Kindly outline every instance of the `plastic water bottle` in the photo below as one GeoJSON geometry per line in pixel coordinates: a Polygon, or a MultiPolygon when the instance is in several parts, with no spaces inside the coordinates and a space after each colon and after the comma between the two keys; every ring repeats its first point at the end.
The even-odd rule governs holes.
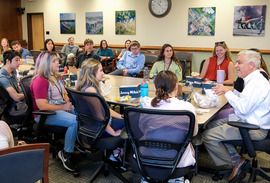
{"type": "MultiPolygon", "coordinates": [[[[142,82],[140,88],[141,86],[140,98],[147,97],[148,95],[148,82],[142,82]]],[[[141,102],[140,101],[140,106],[143,107],[141,102]]]]}
{"type": "Polygon", "coordinates": [[[149,72],[148,67],[145,67],[143,73],[143,81],[149,83],[149,72]]]}
{"type": "Polygon", "coordinates": [[[193,86],[191,82],[190,82],[188,86],[190,89],[190,97],[189,95],[190,100],[193,99],[193,86]]]}

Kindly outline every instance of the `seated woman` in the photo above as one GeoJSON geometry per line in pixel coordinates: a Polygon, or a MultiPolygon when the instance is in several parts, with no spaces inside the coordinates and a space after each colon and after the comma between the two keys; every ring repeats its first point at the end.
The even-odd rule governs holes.
{"type": "Polygon", "coordinates": [[[130,46],[131,40],[126,40],[125,43],[125,48],[121,50],[120,54],[118,55],[117,59],[119,59],[123,56],[126,51],[130,51],[130,46]]]}
{"type": "MultiPolygon", "coordinates": [[[[104,74],[102,66],[98,60],[92,58],[85,60],[82,64],[82,68],[81,66],[82,71],[79,76],[77,85],[76,89],[79,91],[91,92],[100,94],[101,95],[102,93],[99,86],[99,82],[102,81],[103,76],[104,74]]],[[[102,135],[102,137],[116,136],[119,136],[124,126],[124,121],[120,114],[110,109],[110,113],[112,118],[105,130],[107,132],[102,135]]]]}
{"type": "Polygon", "coordinates": [[[106,40],[101,40],[100,45],[100,47],[97,52],[97,55],[101,56],[101,62],[103,63],[105,59],[113,59],[115,56],[113,52],[109,47],[108,49],[108,45],[106,40]]]}
{"type": "Polygon", "coordinates": [[[12,132],[10,128],[7,124],[7,123],[1,120],[0,121],[0,150],[6,148],[15,146],[14,145],[14,140],[12,132]]]}
{"type": "Polygon", "coordinates": [[[225,75],[224,84],[232,85],[234,82],[234,68],[233,63],[231,57],[231,53],[229,50],[229,49],[224,41],[220,42],[216,42],[214,48],[212,57],[208,58],[204,63],[200,76],[209,80],[217,80],[217,70],[225,70],[225,75]]]}
{"type": "Polygon", "coordinates": [[[52,52],[52,51],[55,52],[55,47],[54,43],[52,39],[46,39],[44,43],[44,50],[52,52]]]}
{"type": "Polygon", "coordinates": [[[5,51],[10,50],[11,50],[9,43],[7,39],[8,38],[3,38],[1,39],[0,50],[0,61],[3,62],[3,55],[5,51]]]}
{"type": "Polygon", "coordinates": [[[173,48],[170,44],[164,44],[161,50],[156,62],[154,64],[150,72],[150,78],[154,77],[152,76],[156,74],[157,74],[161,71],[165,70],[169,70],[176,74],[177,78],[178,81],[182,80],[182,66],[178,59],[175,55],[173,48]]]}
{"type": "MultiPolygon", "coordinates": [[[[154,98],[145,97],[141,100],[143,108],[157,109],[170,110],[187,110],[192,112],[196,117],[195,107],[191,103],[176,99],[176,95],[178,94],[178,80],[176,76],[173,72],[169,71],[162,71],[157,74],[155,79],[156,95],[154,98]]],[[[196,161],[195,158],[194,150],[191,144],[189,144],[178,165],[177,166],[178,168],[183,167],[194,165],[196,161]]],[[[143,132],[147,130],[147,128],[156,129],[164,125],[164,120],[159,123],[155,123],[139,124],[142,131],[143,132]]],[[[171,121],[173,126],[181,128],[182,124],[174,124],[173,120],[166,122],[166,126],[171,121]]],[[[198,125],[195,120],[194,133],[194,137],[198,131],[198,125]]]]}
{"type": "MultiPolygon", "coordinates": [[[[64,150],[59,151],[58,156],[62,161],[63,165],[67,170],[71,171],[75,171],[75,168],[71,160],[71,152],[73,154],[76,137],[77,125],[76,115],[71,113],[72,109],[72,105],[68,97],[65,87],[64,81],[62,76],[58,73],[59,67],[59,60],[55,52],[42,52],[37,59],[34,76],[30,88],[33,100],[33,110],[46,110],[55,111],[57,115],[52,115],[48,116],[45,122],[46,125],[56,125],[58,126],[67,127],[67,130],[65,136],[64,150]]],[[[34,115],[35,121],[38,122],[41,117],[37,115],[34,115]]]]}

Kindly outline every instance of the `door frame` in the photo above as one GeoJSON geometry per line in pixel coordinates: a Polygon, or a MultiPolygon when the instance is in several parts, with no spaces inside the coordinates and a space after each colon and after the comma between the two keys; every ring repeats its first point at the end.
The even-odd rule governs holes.
{"type": "MultiPolygon", "coordinates": [[[[32,25],[32,15],[42,15],[43,17],[43,29],[44,27],[44,14],[42,13],[27,13],[27,24],[28,40],[28,50],[33,50],[33,40],[32,25]]],[[[43,33],[43,37],[45,41],[45,33],[43,33]]]]}

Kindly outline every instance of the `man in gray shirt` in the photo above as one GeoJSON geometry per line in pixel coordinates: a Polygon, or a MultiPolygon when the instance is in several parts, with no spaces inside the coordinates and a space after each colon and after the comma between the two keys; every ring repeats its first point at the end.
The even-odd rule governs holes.
{"type": "Polygon", "coordinates": [[[71,37],[69,38],[68,39],[68,44],[65,44],[61,51],[62,52],[66,53],[67,57],[67,61],[68,65],[71,65],[72,57],[76,56],[77,54],[77,52],[82,52],[83,50],[83,49],[79,47],[80,46],[74,44],[74,39],[75,38],[71,37]]]}

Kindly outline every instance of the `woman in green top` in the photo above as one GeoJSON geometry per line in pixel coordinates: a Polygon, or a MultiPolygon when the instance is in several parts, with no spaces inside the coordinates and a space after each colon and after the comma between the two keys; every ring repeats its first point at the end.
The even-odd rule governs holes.
{"type": "Polygon", "coordinates": [[[8,41],[7,38],[3,38],[1,39],[0,48],[0,59],[1,63],[3,60],[3,56],[4,52],[11,49],[8,41]]]}
{"type": "Polygon", "coordinates": [[[152,76],[156,74],[157,74],[161,71],[165,70],[169,70],[176,74],[178,81],[182,80],[182,66],[180,62],[176,56],[175,55],[173,48],[170,44],[164,44],[161,50],[156,62],[154,64],[150,72],[150,78],[154,77],[152,76]]]}

